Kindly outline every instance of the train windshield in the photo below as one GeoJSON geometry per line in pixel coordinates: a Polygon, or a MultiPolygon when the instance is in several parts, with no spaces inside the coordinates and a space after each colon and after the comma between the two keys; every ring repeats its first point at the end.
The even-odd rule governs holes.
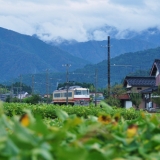
{"type": "Polygon", "coordinates": [[[89,90],[75,90],[75,95],[89,95],[89,90]]]}

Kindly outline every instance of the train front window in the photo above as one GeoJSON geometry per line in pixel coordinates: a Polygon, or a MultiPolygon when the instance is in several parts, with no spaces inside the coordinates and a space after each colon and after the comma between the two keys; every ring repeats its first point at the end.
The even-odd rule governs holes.
{"type": "Polygon", "coordinates": [[[81,90],[75,90],[75,95],[81,95],[81,90]]]}
{"type": "Polygon", "coordinates": [[[88,95],[88,93],[89,95],[88,90],[82,90],[82,95],[88,95]]]}

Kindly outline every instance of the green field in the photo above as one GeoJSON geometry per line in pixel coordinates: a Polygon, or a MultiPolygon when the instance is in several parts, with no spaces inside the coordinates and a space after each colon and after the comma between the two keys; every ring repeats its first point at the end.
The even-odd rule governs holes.
{"type": "Polygon", "coordinates": [[[98,106],[97,107],[91,106],[87,107],[81,106],[59,106],[43,104],[34,105],[15,103],[5,103],[0,105],[0,128],[1,126],[0,135],[0,160],[29,160],[27,159],[35,160],[110,160],[158,160],[160,156],[160,119],[159,114],[151,114],[140,110],[138,111],[133,108],[126,109],[111,107],[103,103],[102,107],[98,106]]]}

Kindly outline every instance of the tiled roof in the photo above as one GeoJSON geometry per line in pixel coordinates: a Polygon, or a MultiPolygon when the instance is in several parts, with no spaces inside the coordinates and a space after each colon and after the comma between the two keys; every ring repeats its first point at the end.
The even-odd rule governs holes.
{"type": "Polygon", "coordinates": [[[152,76],[148,77],[134,77],[126,76],[125,80],[124,81],[124,85],[125,87],[128,83],[129,86],[155,86],[156,80],[155,82],[155,77],[150,77],[152,76]]]}
{"type": "Polygon", "coordinates": [[[151,87],[141,91],[140,93],[151,93],[158,90],[158,86],[154,86],[152,87],[151,87]]]}
{"type": "Polygon", "coordinates": [[[123,99],[127,100],[130,99],[128,94],[122,94],[118,96],[119,97],[117,98],[122,100],[123,99]]]}

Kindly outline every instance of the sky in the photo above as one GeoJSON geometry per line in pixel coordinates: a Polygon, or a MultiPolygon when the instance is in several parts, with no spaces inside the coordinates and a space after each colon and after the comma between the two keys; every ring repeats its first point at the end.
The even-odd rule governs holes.
{"type": "Polygon", "coordinates": [[[116,32],[117,38],[124,38],[127,31],[133,31],[140,32],[148,28],[155,27],[160,28],[160,0],[0,0],[0,27],[12,30],[22,34],[31,35],[35,34],[44,41],[52,41],[61,39],[71,40],[75,40],[79,42],[84,42],[90,40],[105,40],[111,33],[116,32]]]}

